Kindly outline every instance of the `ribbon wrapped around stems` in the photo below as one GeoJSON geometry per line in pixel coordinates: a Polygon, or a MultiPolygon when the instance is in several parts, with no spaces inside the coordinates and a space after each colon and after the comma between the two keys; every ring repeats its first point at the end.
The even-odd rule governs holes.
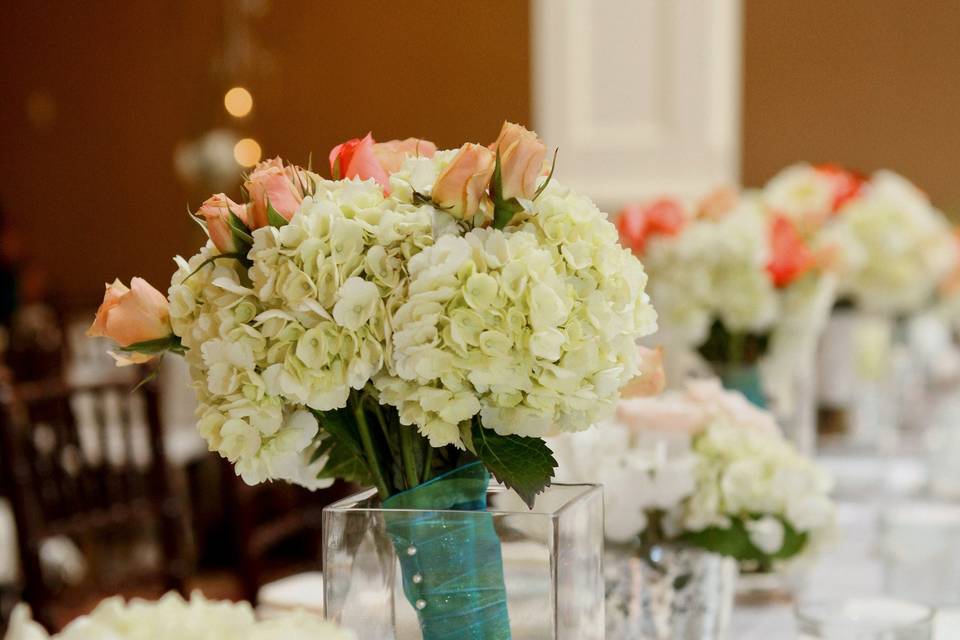
{"type": "Polygon", "coordinates": [[[491,514],[486,513],[486,495],[490,476],[484,466],[478,461],[460,467],[418,486],[388,498],[382,505],[390,511],[386,514],[386,527],[400,561],[405,597],[417,611],[423,640],[510,640],[511,636],[500,544],[491,514]]]}

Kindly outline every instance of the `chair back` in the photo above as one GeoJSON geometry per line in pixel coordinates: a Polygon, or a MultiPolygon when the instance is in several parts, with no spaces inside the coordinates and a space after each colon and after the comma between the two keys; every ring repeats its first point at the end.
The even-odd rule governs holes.
{"type": "Polygon", "coordinates": [[[62,535],[82,546],[84,542],[111,543],[124,533],[156,533],[159,557],[152,571],[132,563],[116,563],[108,569],[93,561],[97,589],[113,594],[134,583],[159,579],[164,589],[180,589],[188,567],[180,541],[184,533],[182,501],[172,489],[165,454],[157,393],[149,384],[134,393],[123,382],[71,387],[58,380],[7,387],[3,394],[0,427],[8,489],[17,526],[20,559],[24,577],[24,595],[40,620],[52,627],[52,603],[64,595],[45,578],[40,559],[43,541],[62,535]]]}

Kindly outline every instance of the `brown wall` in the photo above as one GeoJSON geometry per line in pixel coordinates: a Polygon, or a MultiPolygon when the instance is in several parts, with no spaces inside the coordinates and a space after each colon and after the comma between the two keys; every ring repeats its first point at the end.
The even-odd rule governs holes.
{"type": "MultiPolygon", "coordinates": [[[[165,291],[175,253],[191,254],[200,244],[201,234],[185,216],[185,204],[197,205],[204,194],[189,192],[174,175],[171,156],[178,141],[228,121],[220,101],[228,79],[211,70],[223,27],[220,2],[157,1],[49,2],[5,3],[0,24],[0,72],[3,99],[0,103],[0,202],[21,228],[27,247],[50,272],[57,291],[76,302],[94,304],[104,281],[141,274],[165,291]],[[51,96],[57,116],[38,128],[28,117],[28,103],[35,94],[51,96]]],[[[254,22],[256,37],[271,57],[272,69],[253,74],[246,82],[255,96],[255,113],[238,128],[260,140],[266,153],[305,162],[311,151],[318,167],[334,144],[370,130],[380,139],[411,135],[431,136],[440,146],[495,139],[502,118],[529,121],[528,3],[512,0],[473,2],[406,0],[402,3],[305,0],[273,0],[270,13],[254,22]]]]}
{"type": "Polygon", "coordinates": [[[743,177],[746,184],[760,184],[786,164],[802,159],[840,162],[868,171],[885,166],[901,172],[923,187],[943,208],[960,211],[960,2],[953,0],[745,0],[745,59],[743,177]]]}
{"type": "MultiPolygon", "coordinates": [[[[27,246],[49,270],[57,290],[75,301],[92,304],[104,280],[140,274],[165,289],[173,254],[193,252],[201,238],[184,214],[185,204],[197,205],[205,194],[186,189],[173,174],[172,153],[177,142],[229,121],[219,101],[230,80],[212,69],[223,31],[222,2],[156,1],[65,2],[48,0],[6,4],[0,26],[0,202],[23,229],[27,246]],[[30,123],[27,105],[36,94],[51,96],[57,115],[44,126],[30,123]]],[[[333,144],[371,129],[379,139],[410,135],[430,135],[441,147],[494,137],[501,118],[529,121],[529,4],[523,0],[367,2],[318,0],[272,0],[270,13],[254,22],[254,33],[273,64],[243,79],[255,94],[255,112],[237,128],[261,141],[266,152],[303,162],[312,150],[317,167],[333,144]]],[[[800,159],[843,162],[868,171],[884,165],[899,170],[923,185],[942,206],[960,210],[960,3],[949,0],[745,0],[745,62],[743,176],[746,184],[759,184],[784,165],[800,159]]]]}

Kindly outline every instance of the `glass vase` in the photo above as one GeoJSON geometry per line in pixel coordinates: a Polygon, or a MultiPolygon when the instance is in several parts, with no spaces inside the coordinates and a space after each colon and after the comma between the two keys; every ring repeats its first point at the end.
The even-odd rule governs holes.
{"type": "Polygon", "coordinates": [[[606,640],[711,640],[724,638],[730,621],[734,601],[737,573],[736,562],[732,559],[698,549],[679,545],[662,545],[643,552],[635,545],[608,545],[605,557],[606,598],[606,640]]]}
{"type": "Polygon", "coordinates": [[[421,486],[381,503],[374,490],[361,491],[324,509],[323,536],[326,617],[354,632],[359,640],[602,640],[604,636],[602,553],[603,549],[603,495],[599,486],[554,484],[539,496],[530,510],[512,492],[498,484],[474,477],[466,482],[455,475],[431,481],[433,495],[425,502],[421,486]]]}

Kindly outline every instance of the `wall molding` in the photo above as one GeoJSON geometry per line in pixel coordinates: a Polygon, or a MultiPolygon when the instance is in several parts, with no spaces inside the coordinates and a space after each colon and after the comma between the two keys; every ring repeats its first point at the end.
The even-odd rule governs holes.
{"type": "Polygon", "coordinates": [[[740,163],[740,133],[742,0],[531,0],[533,125],[549,144],[560,147],[557,178],[589,195],[610,211],[626,201],[665,194],[696,198],[719,184],[738,184],[740,163]]]}

